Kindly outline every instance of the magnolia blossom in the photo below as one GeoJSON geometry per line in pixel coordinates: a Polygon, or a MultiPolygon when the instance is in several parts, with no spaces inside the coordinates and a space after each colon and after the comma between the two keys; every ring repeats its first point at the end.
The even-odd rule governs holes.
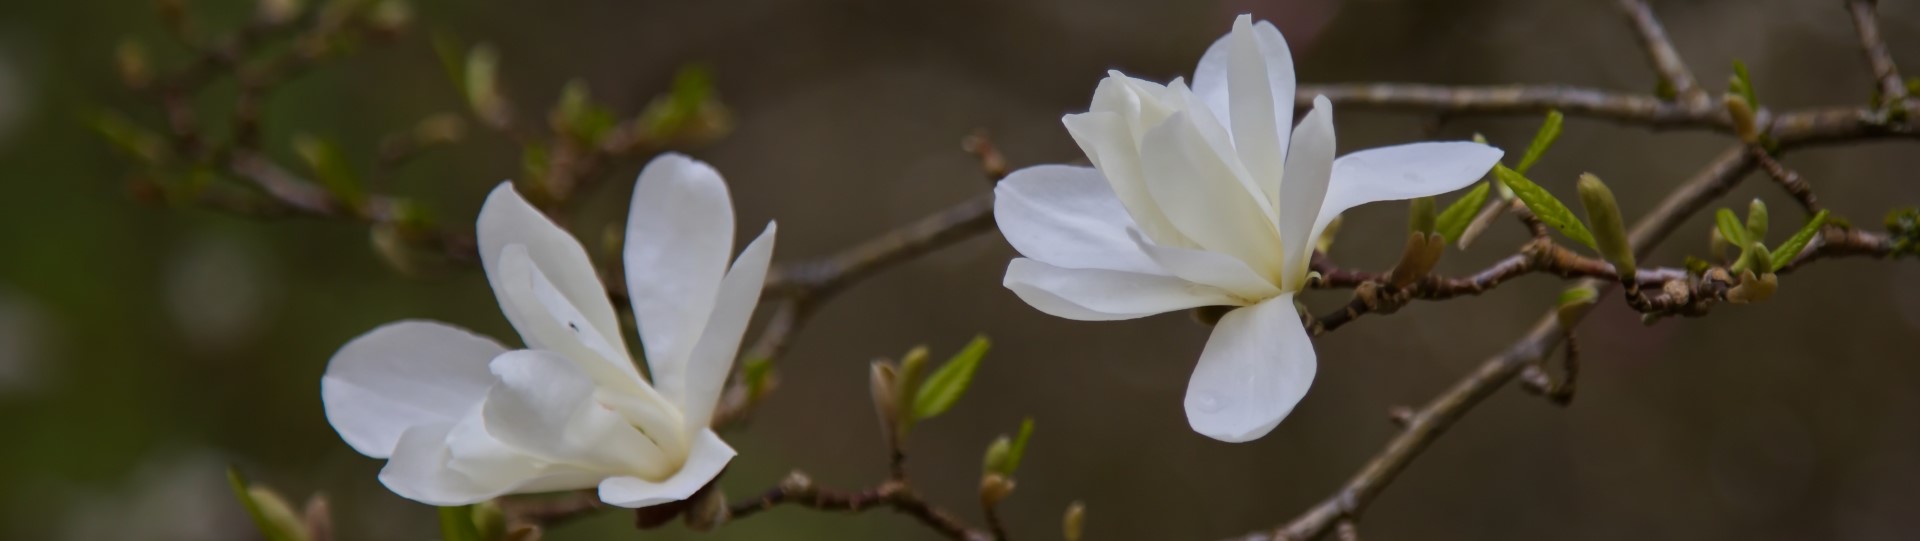
{"type": "Polygon", "coordinates": [[[1012,260],[1003,283],[1033,307],[1056,316],[1080,320],[1118,320],[1204,306],[1236,307],[1218,321],[1189,382],[1184,405],[1192,428],[1206,436],[1236,443],[1268,434],[1304,395],[1316,371],[1315,352],[1294,308],[1294,294],[1304,287],[1314,242],[1330,220],[1351,207],[1370,202],[1423,197],[1460,189],[1486,174],[1502,151],[1470,142],[1421,143],[1359,151],[1336,159],[1331,105],[1322,95],[1291,134],[1295,79],[1287,43],[1272,25],[1241,15],[1228,35],[1215,42],[1200,59],[1190,88],[1178,78],[1165,86],[1113,72],[1097,86],[1088,113],[1067,115],[1062,121],[1095,167],[1043,165],[1014,172],[996,187],[995,217],[1005,237],[1025,257],[1012,260]]]}
{"type": "Polygon", "coordinates": [[[434,505],[470,504],[505,494],[594,488],[609,505],[640,507],[684,499],[713,479],[736,453],[708,427],[768,269],[776,229],[772,223],[729,265],[734,239],[731,199],[721,177],[705,163],[672,153],[655,159],[640,174],[632,201],[623,256],[629,295],[652,380],[644,379],[630,355],[604,287],[582,245],[502,182],[486,200],[478,218],[477,239],[484,270],[507,319],[528,347],[512,351],[490,339],[450,325],[427,321],[402,321],[382,326],[347,343],[331,360],[321,386],[327,418],[344,440],[363,455],[389,459],[379,479],[400,496],[434,505]]]}

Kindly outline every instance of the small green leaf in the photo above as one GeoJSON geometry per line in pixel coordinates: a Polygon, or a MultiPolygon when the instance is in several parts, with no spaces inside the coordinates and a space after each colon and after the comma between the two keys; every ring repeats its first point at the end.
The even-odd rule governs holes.
{"type": "Polygon", "coordinates": [[[753,357],[745,360],[742,364],[742,372],[743,378],[747,385],[749,396],[758,397],[766,391],[772,373],[773,363],[769,357],[753,357]]]}
{"type": "Polygon", "coordinates": [[[434,32],[431,40],[433,48],[450,83],[464,92],[465,86],[465,60],[462,49],[456,36],[448,31],[441,30],[434,32]]]}
{"type": "Polygon", "coordinates": [[[960,351],[928,377],[914,398],[912,415],[917,420],[927,419],[942,414],[954,405],[970,384],[980,362],[992,344],[985,335],[976,337],[960,351]]]}
{"type": "Polygon", "coordinates": [[[1034,429],[1034,423],[1031,417],[1024,418],[1018,433],[1014,438],[1008,454],[1003,474],[1009,476],[1013,475],[1020,465],[1026,448],[1034,429]]]}
{"type": "Polygon", "coordinates": [[[1448,241],[1454,241],[1460,238],[1487,200],[1490,189],[1490,182],[1481,182],[1466,194],[1443,210],[1436,219],[1435,230],[1448,241]]]}
{"type": "Polygon", "coordinates": [[[990,443],[983,457],[983,473],[997,473],[1006,476],[1006,469],[1012,447],[1011,439],[1004,435],[1000,435],[990,443]]]}
{"type": "Polygon", "coordinates": [[[1773,251],[1769,269],[1773,271],[1778,271],[1794,259],[1811,241],[1828,219],[1828,211],[1822,210],[1817,213],[1802,227],[1773,251]]]}
{"type": "Polygon", "coordinates": [[[1564,116],[1558,110],[1550,110],[1531,143],[1514,169],[1515,171],[1523,174],[1530,169],[1543,154],[1554,142],[1561,133],[1564,116]]]}
{"type": "Polygon", "coordinates": [[[1711,264],[1704,260],[1691,256],[1686,256],[1684,260],[1684,264],[1689,274],[1696,276],[1702,275],[1711,268],[1711,264]]]}
{"type": "Polygon", "coordinates": [[[1751,243],[1748,237],[1748,231],[1737,215],[1732,210],[1723,208],[1717,211],[1715,215],[1717,228],[1722,238],[1731,245],[1744,247],[1751,243]]]}
{"type": "Polygon", "coordinates": [[[471,506],[459,506],[457,507],[439,507],[438,512],[441,534],[441,541],[486,541],[481,537],[475,522],[471,506]]]}
{"type": "Polygon", "coordinates": [[[1733,65],[1734,72],[1730,85],[1732,90],[1739,94],[1752,106],[1757,109],[1759,105],[1753,86],[1749,71],[1742,61],[1734,60],[1733,65]]]}
{"type": "Polygon", "coordinates": [[[1520,173],[1497,163],[1494,168],[1495,176],[1515,194],[1540,220],[1569,238],[1590,248],[1596,248],[1596,243],[1592,235],[1582,222],[1578,220],[1568,208],[1543,188],[1524,177],[1520,173]]]}
{"type": "Polygon", "coordinates": [[[1593,286],[1579,285],[1563,291],[1559,296],[1556,303],[1556,319],[1563,328],[1571,328],[1572,320],[1579,311],[1597,302],[1598,298],[1598,291],[1593,286]]]}
{"type": "Polygon", "coordinates": [[[1636,271],[1636,263],[1622,218],[1615,199],[1609,188],[1595,175],[1583,174],[1576,185],[1599,251],[1606,260],[1613,265],[1622,280],[1631,281],[1636,271]]]}
{"type": "Polygon", "coordinates": [[[1436,205],[1434,197],[1420,197],[1410,201],[1409,227],[1411,232],[1432,233],[1436,225],[1436,205]]]}
{"type": "Polygon", "coordinates": [[[320,184],[333,196],[353,206],[358,206],[363,200],[365,196],[360,180],[347,163],[341,151],[332,141],[303,134],[294,137],[292,144],[296,153],[308,166],[320,184]]]}

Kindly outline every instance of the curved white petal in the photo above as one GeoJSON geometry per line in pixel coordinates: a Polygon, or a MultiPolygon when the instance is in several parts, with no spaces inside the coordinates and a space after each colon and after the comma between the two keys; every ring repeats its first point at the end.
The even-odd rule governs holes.
{"type": "MultiPolygon", "coordinates": [[[[1236,68],[1243,74],[1255,73],[1246,64],[1247,56],[1236,42],[1252,36],[1266,80],[1264,89],[1250,81],[1244,82],[1255,96],[1271,97],[1274,132],[1278,138],[1272,145],[1278,149],[1276,159],[1284,161],[1288,140],[1288,127],[1292,125],[1296,79],[1290,51],[1284,38],[1270,22],[1262,21],[1250,23],[1250,15],[1242,15],[1235,20],[1233,31],[1218,40],[1204,53],[1196,67],[1192,86],[1193,90],[1223,124],[1230,128],[1238,144],[1241,132],[1234,109],[1252,111],[1252,104],[1242,107],[1235,104],[1235,97],[1243,95],[1233,89],[1241,84],[1232,81],[1236,68]]],[[[1274,178],[1271,184],[1263,184],[1272,198],[1280,179],[1274,178]]]]}
{"type": "Polygon", "coordinates": [[[550,351],[522,350],[502,354],[489,365],[500,382],[490,392],[482,409],[486,432],[508,446],[539,458],[541,462],[572,465],[587,470],[658,477],[670,474],[673,460],[623,417],[595,401],[595,382],[572,362],[550,351]]]}
{"type": "Polygon", "coordinates": [[[1233,305],[1242,303],[1224,290],[1194,283],[1176,277],[1099,269],[1064,269],[1026,258],[1014,258],[1002,283],[1034,308],[1058,317],[1086,321],[1123,320],[1201,306],[1233,305]]]}
{"type": "Polygon", "coordinates": [[[1154,274],[1170,274],[1190,282],[1216,287],[1245,299],[1262,299],[1281,294],[1281,290],[1270,280],[1261,276],[1242,261],[1229,255],[1201,250],[1155,245],[1135,232],[1130,232],[1138,250],[1144,251],[1162,270],[1154,274]]]}
{"type": "Polygon", "coordinates": [[[1328,222],[1346,210],[1365,203],[1432,196],[1464,188],[1483,177],[1504,154],[1500,149],[1474,142],[1425,142],[1363,150],[1343,156],[1333,162],[1330,181],[1325,198],[1308,238],[1317,238],[1328,222]]]}
{"type": "MultiPolygon", "coordinates": [[[[1097,111],[1064,116],[1062,120],[1069,133],[1108,183],[1109,189],[1119,201],[1134,223],[1156,241],[1167,244],[1186,244],[1190,242],[1171,225],[1147,189],[1139,161],[1138,140],[1145,132],[1134,133],[1130,120],[1118,113],[1097,111]]],[[[1110,86],[1104,80],[1101,87],[1110,86]]],[[[1011,174],[1002,184],[1013,178],[1011,174]]]]}
{"type": "Polygon", "coordinates": [[[628,289],[653,382],[661,394],[677,402],[684,399],[687,360],[707,323],[732,256],[734,236],[734,215],[728,189],[720,174],[706,164],[675,152],[655,157],[640,173],[632,198],[623,254],[628,289]]]}
{"type": "Polygon", "coordinates": [[[492,277],[503,311],[513,323],[530,349],[553,351],[571,361],[603,385],[630,393],[653,393],[624,349],[616,349],[617,335],[611,338],[600,332],[558,288],[534,262],[527,246],[512,243],[502,249],[492,277]]]}
{"type": "Polygon", "coordinates": [[[607,478],[599,484],[599,497],[606,503],[620,507],[637,508],[684,500],[717,477],[737,453],[712,431],[703,429],[697,434],[686,462],[670,477],[663,481],[655,482],[628,476],[607,478]]]}
{"type": "Polygon", "coordinates": [[[440,475],[463,477],[471,488],[482,493],[497,495],[504,494],[577,489],[590,487],[608,475],[576,465],[552,462],[504,442],[488,431],[483,407],[477,407],[452,428],[445,438],[444,463],[440,467],[451,472],[440,475]]]}
{"type": "Polygon", "coordinates": [[[446,440],[454,424],[443,423],[415,426],[407,429],[398,439],[391,458],[379,474],[379,480],[394,493],[408,499],[435,506],[457,506],[481,502],[500,495],[502,491],[479,486],[462,473],[447,466],[450,459],[446,440]]]}
{"type": "Polygon", "coordinates": [[[506,350],[491,339],[446,324],[428,321],[408,320],[383,325],[348,342],[330,360],[320,386],[326,418],[346,442],[357,451],[372,458],[390,457],[406,430],[422,425],[451,425],[482,401],[493,379],[486,367],[487,362],[506,350]]]}
{"type": "Polygon", "coordinates": [[[1061,165],[1041,165],[1016,170],[995,186],[994,217],[1002,234],[1014,248],[1026,257],[1064,268],[1095,268],[1136,272],[1154,272],[1158,268],[1128,236],[1135,228],[1133,220],[1101,172],[1092,168],[1061,165]]]}
{"type": "Polygon", "coordinates": [[[1233,119],[1228,123],[1238,157],[1270,203],[1277,199],[1287,152],[1283,131],[1291,120],[1278,120],[1275,113],[1277,93],[1284,92],[1291,98],[1292,90],[1276,91],[1271,85],[1288,81],[1274,81],[1259,38],[1249,15],[1240,15],[1228,37],[1228,118],[1233,119]]]}
{"type": "Polygon", "coordinates": [[[1240,178],[1202,136],[1196,124],[1187,121],[1205,112],[1187,111],[1176,115],[1148,133],[1142,147],[1141,159],[1149,190],[1172,224],[1203,249],[1231,254],[1257,268],[1281,269],[1280,240],[1264,202],[1254,198],[1240,178]]]}
{"type": "Polygon", "coordinates": [[[1216,325],[1203,351],[1188,386],[1185,407],[1190,424],[1196,432],[1229,443],[1249,441],[1269,433],[1291,411],[1308,390],[1317,369],[1315,352],[1293,305],[1293,295],[1289,293],[1226,314],[1216,325]]]}
{"type": "Polygon", "coordinates": [[[1316,96],[1315,106],[1295,129],[1283,182],[1280,186],[1278,226],[1285,253],[1284,289],[1295,291],[1302,289],[1317,233],[1316,221],[1329,192],[1330,176],[1335,153],[1335,139],[1331,103],[1323,96],[1316,96]]]}
{"type": "MultiPolygon", "coordinates": [[[[615,313],[604,287],[586,251],[576,239],[523,199],[509,182],[503,182],[490,193],[477,218],[477,244],[483,267],[498,296],[502,297],[498,274],[502,251],[509,245],[522,245],[533,263],[549,276],[555,290],[569,301],[608,343],[611,349],[624,352],[626,348],[615,313]]],[[[510,312],[507,319],[518,329],[520,324],[510,312]]]]}
{"type": "Polygon", "coordinates": [[[684,430],[690,434],[707,428],[739,349],[740,343],[760,297],[774,247],[777,224],[770,222],[762,234],[749,244],[735,261],[723,280],[709,320],[698,343],[694,347],[686,365],[684,393],[680,405],[684,420],[684,430]]]}

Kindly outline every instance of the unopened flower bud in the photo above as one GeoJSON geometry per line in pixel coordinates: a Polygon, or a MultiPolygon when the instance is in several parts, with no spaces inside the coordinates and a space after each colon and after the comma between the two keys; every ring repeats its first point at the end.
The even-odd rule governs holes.
{"type": "Polygon", "coordinates": [[[1724,96],[1723,101],[1731,119],[1734,131],[1738,138],[1745,143],[1752,144],[1758,141],[1759,136],[1753,106],[1742,96],[1730,93],[1724,96]]]}
{"type": "Polygon", "coordinates": [[[1729,247],[1729,243],[1717,228],[1710,228],[1709,245],[1709,254],[1715,262],[1726,263],[1729,247]]]}
{"type": "Polygon", "coordinates": [[[309,541],[332,541],[334,537],[332,517],[329,500],[322,494],[315,494],[308,499],[302,514],[302,519],[309,541]]]}
{"type": "Polygon", "coordinates": [[[870,394],[885,437],[890,442],[894,441],[895,431],[899,417],[894,386],[896,379],[896,369],[889,361],[877,360],[871,364],[870,377],[870,394]]]}
{"type": "Polygon", "coordinates": [[[257,525],[268,539],[289,539],[303,541],[307,539],[304,520],[294,512],[288,502],[274,491],[262,486],[253,486],[246,489],[247,497],[252,500],[257,525]]]}
{"type": "Polygon", "coordinates": [[[1614,266],[1622,282],[1632,281],[1636,271],[1636,263],[1622,218],[1614,197],[1610,190],[1598,177],[1591,174],[1582,174],[1577,185],[1580,198],[1587,215],[1597,247],[1603,257],[1614,266]]]}
{"type": "Polygon", "coordinates": [[[1065,541],[1079,541],[1083,535],[1085,516],[1085,506],[1082,502],[1076,501],[1068,506],[1063,516],[1062,523],[1062,533],[1065,541]]]}
{"type": "Polygon", "coordinates": [[[472,506],[470,515],[476,532],[480,535],[480,539],[490,541],[503,539],[506,533],[506,517],[498,503],[490,500],[472,506]]]}
{"type": "Polygon", "coordinates": [[[1008,477],[995,473],[988,473],[982,477],[980,488],[980,495],[983,505],[991,507],[996,505],[1012,493],[1015,488],[1015,482],[1008,477]]]}

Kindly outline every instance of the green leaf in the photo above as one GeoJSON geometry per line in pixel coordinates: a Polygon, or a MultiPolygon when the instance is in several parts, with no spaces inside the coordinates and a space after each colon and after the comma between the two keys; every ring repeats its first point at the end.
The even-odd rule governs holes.
{"type": "Polygon", "coordinates": [[[1495,176],[1505,185],[1543,222],[1567,237],[1590,248],[1596,248],[1596,243],[1592,235],[1582,222],[1561,202],[1543,188],[1524,177],[1520,173],[1497,163],[1494,168],[1495,176]]]}
{"type": "Polygon", "coordinates": [[[456,36],[451,32],[443,30],[434,31],[431,39],[433,48],[450,83],[464,93],[465,85],[465,55],[456,36]]]}
{"type": "Polygon", "coordinates": [[[308,166],[320,184],[333,196],[357,208],[365,196],[360,180],[347,163],[341,151],[332,141],[302,134],[295,136],[292,142],[295,151],[308,166]]]}
{"type": "Polygon", "coordinates": [[[1554,142],[1561,133],[1564,116],[1558,110],[1550,110],[1531,143],[1514,169],[1515,171],[1523,174],[1530,169],[1541,156],[1554,142]]]}
{"type": "Polygon", "coordinates": [[[1750,106],[1758,110],[1760,106],[1754,91],[1750,74],[1744,63],[1738,60],[1733,60],[1733,67],[1734,72],[1730,84],[1730,90],[1742,96],[1750,106]]]}
{"type": "Polygon", "coordinates": [[[236,469],[229,467],[228,472],[229,483],[236,497],[243,505],[248,514],[267,541],[306,541],[306,533],[301,521],[292,511],[290,506],[277,495],[264,488],[251,487],[242,474],[236,469]]]}
{"type": "Polygon", "coordinates": [[[980,362],[992,344],[985,335],[976,337],[959,352],[928,377],[914,398],[913,417],[917,420],[927,419],[941,414],[951,408],[969,386],[980,362]]]}
{"type": "Polygon", "coordinates": [[[1593,286],[1579,285],[1563,291],[1559,296],[1556,302],[1556,318],[1563,327],[1570,328],[1573,322],[1572,320],[1580,311],[1597,302],[1598,298],[1598,291],[1593,286]]]}
{"type": "Polygon", "coordinates": [[[1746,226],[1749,233],[1749,239],[1756,242],[1763,241],[1768,231],[1769,215],[1764,202],[1758,198],[1754,198],[1750,204],[1746,221],[1746,226]]]}
{"type": "Polygon", "coordinates": [[[1696,276],[1702,275],[1711,268],[1711,264],[1706,261],[1693,256],[1686,256],[1684,259],[1684,264],[1689,274],[1696,276]]]}
{"type": "Polygon", "coordinates": [[[471,506],[460,506],[456,507],[439,507],[438,512],[442,541],[484,541],[479,532],[474,519],[471,506]]]}
{"type": "Polygon", "coordinates": [[[704,65],[690,64],[681,68],[676,75],[669,93],[652,101],[641,114],[641,122],[648,127],[653,136],[664,139],[670,138],[693,123],[701,114],[715,94],[712,77],[704,65]]]}
{"type": "Polygon", "coordinates": [[[1729,244],[1742,247],[1743,251],[1752,241],[1748,238],[1748,231],[1737,215],[1732,210],[1723,208],[1717,211],[1715,215],[1717,227],[1721,235],[1729,244]]]}
{"type": "Polygon", "coordinates": [[[1435,231],[1444,237],[1449,242],[1459,239],[1485,203],[1489,195],[1490,182],[1481,182],[1465,195],[1448,206],[1436,219],[1435,231]]]}
{"type": "Polygon", "coordinates": [[[743,380],[747,383],[749,396],[757,397],[764,393],[772,373],[773,364],[770,357],[754,357],[745,360],[742,364],[743,380]]]}
{"type": "Polygon", "coordinates": [[[1006,458],[1005,463],[1004,475],[1012,476],[1021,463],[1026,447],[1034,430],[1034,423],[1031,416],[1023,419],[1020,429],[1013,441],[1006,458]]]}
{"type": "Polygon", "coordinates": [[[1828,219],[1828,211],[1822,210],[1817,213],[1802,227],[1773,251],[1769,271],[1777,271],[1784,267],[1806,247],[1828,219]]]}

